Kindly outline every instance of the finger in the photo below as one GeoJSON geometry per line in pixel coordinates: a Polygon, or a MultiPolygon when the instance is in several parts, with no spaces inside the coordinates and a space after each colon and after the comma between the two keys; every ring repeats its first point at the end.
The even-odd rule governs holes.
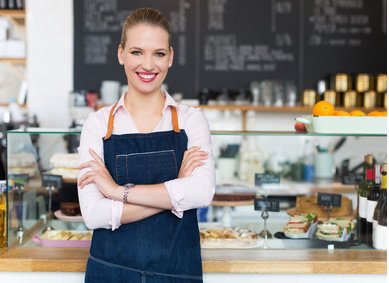
{"type": "Polygon", "coordinates": [[[85,187],[85,186],[89,184],[94,183],[95,179],[94,181],[94,176],[89,176],[91,177],[87,178],[81,182],[79,186],[80,186],[81,189],[85,187]]]}
{"type": "Polygon", "coordinates": [[[197,161],[204,160],[208,159],[208,156],[203,154],[199,154],[197,155],[193,155],[189,156],[185,162],[186,163],[190,163],[194,161],[197,161]]]}
{"type": "Polygon", "coordinates": [[[83,163],[79,165],[78,169],[81,169],[90,168],[90,161],[83,163]]]}
{"type": "Polygon", "coordinates": [[[189,150],[184,152],[183,161],[183,162],[187,160],[190,156],[195,155],[208,155],[208,152],[197,149],[192,149],[194,150],[189,150]]]}
{"type": "Polygon", "coordinates": [[[105,165],[105,164],[102,158],[91,148],[89,148],[89,152],[95,161],[100,165],[106,166],[105,165]]]}
{"type": "Polygon", "coordinates": [[[90,171],[84,174],[78,179],[78,183],[79,185],[86,179],[92,176],[95,176],[95,172],[94,171],[90,171]]]}
{"type": "Polygon", "coordinates": [[[194,170],[194,169],[203,165],[204,165],[204,162],[202,162],[198,161],[193,163],[189,166],[185,170],[181,171],[180,175],[183,176],[190,176],[194,170]]]}
{"type": "Polygon", "coordinates": [[[96,169],[98,167],[96,161],[91,160],[91,161],[86,162],[79,165],[78,169],[82,169],[89,168],[96,169]]]}
{"type": "Polygon", "coordinates": [[[197,162],[193,162],[188,168],[188,170],[191,174],[192,173],[194,169],[203,165],[204,165],[204,162],[198,161],[197,162]]]}
{"type": "Polygon", "coordinates": [[[202,155],[198,155],[200,156],[193,156],[189,158],[184,162],[181,164],[181,168],[180,170],[184,171],[182,172],[189,170],[189,167],[191,167],[193,163],[198,162],[202,162],[200,161],[205,160],[209,157],[202,155]]]}
{"type": "Polygon", "coordinates": [[[187,159],[195,157],[206,157],[208,156],[208,152],[202,151],[194,151],[196,152],[192,152],[187,155],[187,159]]]}

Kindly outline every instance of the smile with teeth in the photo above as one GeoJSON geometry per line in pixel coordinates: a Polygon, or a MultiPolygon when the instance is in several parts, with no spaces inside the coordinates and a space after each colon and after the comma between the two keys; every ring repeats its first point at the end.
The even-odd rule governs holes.
{"type": "Polygon", "coordinates": [[[139,78],[140,78],[141,81],[146,82],[150,82],[154,80],[156,78],[157,74],[158,73],[137,73],[139,78]]]}

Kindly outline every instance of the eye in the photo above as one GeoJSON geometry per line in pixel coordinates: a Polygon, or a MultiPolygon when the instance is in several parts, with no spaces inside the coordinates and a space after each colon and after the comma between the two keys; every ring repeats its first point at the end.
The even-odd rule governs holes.
{"type": "Polygon", "coordinates": [[[135,56],[137,56],[141,55],[141,52],[137,50],[133,50],[135,51],[131,51],[130,53],[135,56]]]}
{"type": "Polygon", "coordinates": [[[162,57],[166,56],[166,53],[162,52],[157,52],[156,55],[158,57],[162,57]]]}

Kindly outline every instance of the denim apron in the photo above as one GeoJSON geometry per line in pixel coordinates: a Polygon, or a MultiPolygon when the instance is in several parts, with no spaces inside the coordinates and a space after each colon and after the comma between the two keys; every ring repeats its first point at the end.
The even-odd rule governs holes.
{"type": "MultiPolygon", "coordinates": [[[[202,271],[200,249],[200,243],[196,209],[192,209],[184,212],[183,218],[179,218],[170,211],[164,211],[139,221],[122,225],[114,231],[107,229],[94,229],[90,253],[86,270],[85,282],[89,283],[152,282],[158,283],[171,282],[179,283],[202,282],[202,271]]],[[[116,135],[112,135],[115,104],[110,113],[107,133],[103,140],[105,165],[116,183],[123,185],[127,183],[142,184],[156,184],[177,178],[184,152],[187,148],[188,139],[185,131],[179,129],[176,107],[171,107],[173,130],[161,132],[116,135]]]]}

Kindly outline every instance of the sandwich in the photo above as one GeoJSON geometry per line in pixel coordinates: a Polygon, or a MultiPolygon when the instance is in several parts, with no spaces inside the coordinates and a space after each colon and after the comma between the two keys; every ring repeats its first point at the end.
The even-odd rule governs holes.
{"type": "Polygon", "coordinates": [[[355,228],[355,224],[354,223],[351,219],[346,219],[341,217],[337,217],[335,218],[331,218],[327,221],[330,223],[338,224],[342,229],[342,231],[345,227],[347,231],[347,233],[349,233],[355,228]]]}
{"type": "Polygon", "coordinates": [[[307,233],[311,225],[317,221],[317,215],[310,213],[304,214],[306,213],[302,213],[294,216],[290,218],[288,222],[285,226],[284,228],[284,232],[287,236],[289,234],[296,235],[301,235],[307,233]]]}
{"type": "Polygon", "coordinates": [[[335,223],[328,222],[326,223],[318,224],[317,227],[316,237],[319,239],[328,240],[338,240],[342,237],[343,231],[343,229],[339,224],[335,223]]]}

